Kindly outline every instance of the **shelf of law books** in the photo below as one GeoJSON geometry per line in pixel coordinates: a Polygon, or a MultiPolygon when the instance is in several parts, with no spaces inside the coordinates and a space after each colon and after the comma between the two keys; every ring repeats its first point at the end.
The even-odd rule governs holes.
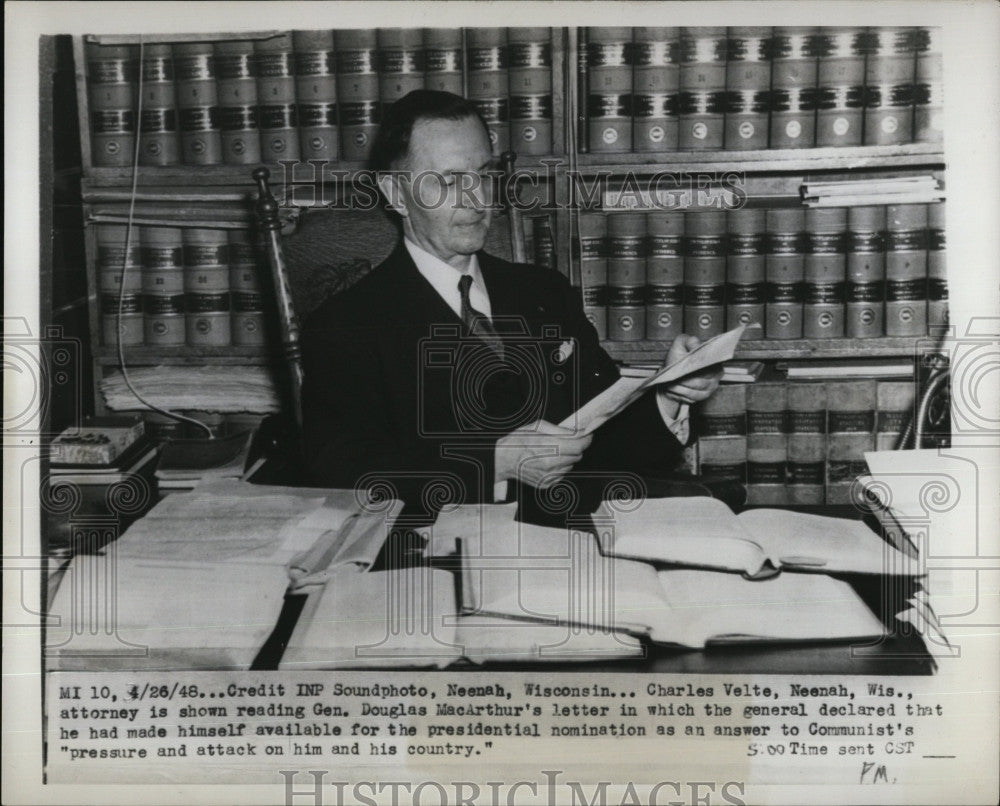
{"type": "Polygon", "coordinates": [[[192,167],[212,183],[248,183],[250,165],[313,161],[349,170],[364,167],[384,107],[415,89],[432,88],[469,96],[487,123],[496,153],[511,149],[528,160],[562,151],[563,29],[535,28],[400,28],[276,31],[253,34],[186,37],[139,43],[139,38],[86,36],[77,46],[81,70],[81,128],[87,137],[92,181],[114,185],[128,178],[137,152],[145,183],[189,181],[192,167]]]}
{"type": "Polygon", "coordinates": [[[915,413],[917,392],[921,385],[911,360],[892,365],[853,366],[853,377],[842,363],[832,374],[819,367],[805,373],[775,372],[755,382],[724,383],[716,394],[696,409],[698,436],[692,459],[699,473],[736,479],[746,483],[750,505],[780,505],[851,504],[859,491],[851,489],[857,477],[866,474],[865,451],[899,449],[915,413]]]}
{"type": "Polygon", "coordinates": [[[75,38],[93,352],[98,411],[126,404],[120,361],[141,371],[168,370],[173,383],[194,388],[186,372],[274,371],[279,350],[267,321],[267,266],[253,247],[253,167],[270,165],[276,195],[293,179],[301,183],[282,209],[330,205],[322,187],[358,188],[384,106],[417,87],[444,89],[469,96],[486,121],[496,153],[514,150],[518,169],[540,169],[543,189],[521,183],[521,199],[552,193],[558,210],[527,210],[523,216],[529,260],[564,272],[580,288],[587,311],[612,357],[624,363],[657,363],[678,331],[706,337],[741,323],[754,324],[737,351],[739,360],[827,359],[911,357],[947,322],[940,40],[937,29],[910,27],[670,27],[510,28],[267,31],[216,35],[87,36],[75,38]],[[132,199],[137,186],[127,251],[123,221],[132,199]]]}

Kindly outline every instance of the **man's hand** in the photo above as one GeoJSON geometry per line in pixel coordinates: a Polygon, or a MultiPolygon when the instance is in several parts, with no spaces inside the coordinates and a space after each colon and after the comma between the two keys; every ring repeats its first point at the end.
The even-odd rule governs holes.
{"type": "MultiPolygon", "coordinates": [[[[693,404],[706,399],[712,395],[718,387],[722,376],[722,367],[716,366],[684,377],[672,383],[659,387],[658,394],[668,402],[672,403],[670,417],[676,417],[681,404],[693,404]]],[[[698,347],[701,342],[697,337],[684,334],[680,334],[675,338],[668,351],[664,364],[667,366],[679,360],[685,355],[698,347]]]]}
{"type": "Polygon", "coordinates": [[[575,431],[558,426],[544,420],[539,421],[511,432],[498,441],[495,450],[495,478],[497,482],[516,479],[534,487],[543,488],[550,487],[567,474],[580,459],[592,440],[592,435],[578,435],[575,431]]]}

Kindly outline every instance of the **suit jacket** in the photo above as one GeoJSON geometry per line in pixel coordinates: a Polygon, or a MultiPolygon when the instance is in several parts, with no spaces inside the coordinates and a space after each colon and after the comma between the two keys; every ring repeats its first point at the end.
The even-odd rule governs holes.
{"type": "MultiPolygon", "coordinates": [[[[326,300],[310,317],[303,332],[304,383],[302,393],[305,459],[310,480],[320,486],[348,487],[384,484],[383,490],[433,511],[446,501],[493,502],[494,450],[497,439],[517,427],[542,418],[557,424],[620,376],[584,314],[578,291],[558,272],[522,264],[512,264],[482,252],[477,256],[491,303],[493,323],[504,341],[503,361],[480,340],[465,332],[462,322],[418,271],[402,242],[387,260],[349,289],[326,300]]],[[[613,478],[617,471],[661,469],[681,448],[665,426],[651,394],[600,428],[581,462],[574,469],[574,476],[613,478]]]]}

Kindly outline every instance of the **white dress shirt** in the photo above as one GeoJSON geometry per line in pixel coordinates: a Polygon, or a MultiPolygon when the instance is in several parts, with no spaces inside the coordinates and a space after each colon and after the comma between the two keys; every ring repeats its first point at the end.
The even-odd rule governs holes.
{"type": "MultiPolygon", "coordinates": [[[[404,244],[420,273],[431,285],[448,306],[461,318],[461,296],[458,286],[458,280],[464,274],[469,274],[473,281],[470,287],[470,303],[473,308],[487,317],[492,317],[492,309],[476,254],[471,255],[468,267],[464,272],[453,267],[405,237],[404,244]]],[[[668,397],[657,392],[657,404],[664,423],[681,444],[686,444],[689,436],[689,406],[682,403],[675,419],[667,415],[668,397]]],[[[494,501],[506,501],[508,486],[506,480],[495,483],[494,501]]]]}

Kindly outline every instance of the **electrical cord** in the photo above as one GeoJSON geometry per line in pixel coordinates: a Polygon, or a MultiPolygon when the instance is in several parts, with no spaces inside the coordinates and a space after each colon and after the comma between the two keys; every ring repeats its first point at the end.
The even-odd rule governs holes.
{"type": "Polygon", "coordinates": [[[144,44],[141,35],[139,41],[137,89],[138,98],[136,112],[136,135],[133,153],[131,187],[125,237],[123,260],[119,291],[115,333],[118,363],[126,386],[139,402],[147,408],[173,420],[190,424],[204,431],[209,439],[214,438],[214,434],[206,424],[194,418],[177,413],[158,406],[144,398],[135,387],[129,377],[121,335],[127,272],[130,267],[130,258],[134,227],[134,220],[138,178],[142,122],[144,44]]]}

